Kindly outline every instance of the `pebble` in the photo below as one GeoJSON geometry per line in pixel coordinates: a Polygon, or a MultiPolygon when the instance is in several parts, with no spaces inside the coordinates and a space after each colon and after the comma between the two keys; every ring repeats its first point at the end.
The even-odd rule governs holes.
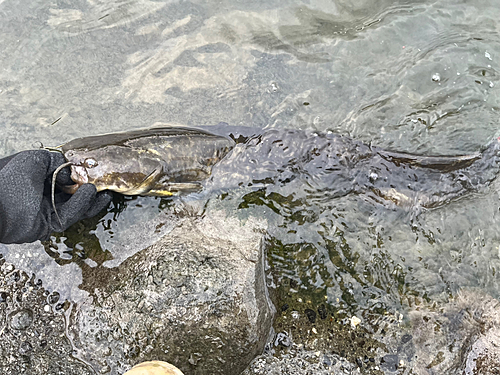
{"type": "Polygon", "coordinates": [[[351,316],[350,323],[352,328],[356,328],[359,324],[361,321],[362,320],[355,316],[353,316],[352,318],[351,316]]]}

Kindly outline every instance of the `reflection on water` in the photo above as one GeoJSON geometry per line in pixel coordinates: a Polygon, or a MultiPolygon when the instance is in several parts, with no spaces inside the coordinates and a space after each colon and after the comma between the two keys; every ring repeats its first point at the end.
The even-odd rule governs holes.
{"type": "Polygon", "coordinates": [[[62,265],[68,264],[72,262],[79,263],[85,261],[94,263],[90,264],[101,266],[105,262],[113,259],[111,252],[103,247],[100,240],[96,235],[97,226],[102,226],[103,229],[112,239],[114,231],[113,225],[125,209],[128,203],[136,199],[115,194],[109,209],[92,218],[80,221],[67,230],[63,235],[57,234],[48,241],[44,242],[44,248],[47,254],[53,258],[57,264],[62,265]]]}
{"type": "Polygon", "coordinates": [[[64,33],[73,34],[77,34],[84,33],[98,29],[103,29],[117,27],[135,22],[147,17],[150,14],[158,11],[169,3],[168,1],[164,2],[157,2],[145,0],[130,0],[111,3],[104,1],[89,1],[79,9],[65,8],[50,8],[47,23],[50,26],[64,33]]]}
{"type": "Polygon", "coordinates": [[[299,1],[205,2],[147,1],[46,3],[8,0],[0,2],[0,107],[0,155],[31,148],[34,141],[53,146],[86,135],[143,128],[161,121],[195,126],[220,123],[256,128],[264,136],[248,145],[240,144],[214,174],[204,193],[165,201],[153,198],[117,199],[105,215],[76,225],[43,248],[8,247],[5,258],[54,282],[63,297],[78,299],[76,291],[63,280],[81,280],[81,268],[113,268],[167,232],[185,215],[199,215],[217,204],[235,215],[263,215],[271,224],[267,251],[280,303],[306,310],[297,300],[310,301],[341,317],[361,317],[363,326],[375,325],[384,316],[409,311],[423,303],[442,303],[465,287],[476,287],[498,298],[499,214],[496,158],[491,154],[464,168],[443,171],[399,165],[373,151],[382,149],[431,155],[469,155],[489,149],[498,133],[500,51],[497,4],[448,0],[425,1],[299,1]],[[49,276],[57,271],[66,276],[62,281],[49,276]]]}
{"type": "Polygon", "coordinates": [[[125,197],[119,194],[114,194],[114,198],[109,208],[95,217],[78,222],[63,233],[57,234],[43,244],[46,253],[60,265],[75,263],[81,266],[85,264],[92,267],[103,266],[110,268],[117,266],[130,256],[154,243],[172,229],[184,216],[193,214],[186,211],[188,208],[180,206],[179,198],[175,199],[180,208],[176,208],[176,201],[169,198],[159,198],[125,197]]]}

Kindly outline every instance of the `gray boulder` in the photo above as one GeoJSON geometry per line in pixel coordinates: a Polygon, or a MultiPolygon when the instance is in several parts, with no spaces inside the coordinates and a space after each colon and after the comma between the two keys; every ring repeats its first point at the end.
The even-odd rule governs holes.
{"type": "Polygon", "coordinates": [[[227,217],[220,211],[213,211],[203,218],[186,218],[167,235],[155,244],[137,253],[115,268],[82,266],[84,283],[79,287],[89,292],[89,300],[76,306],[69,315],[68,334],[76,350],[78,358],[102,373],[121,374],[135,364],[147,360],[165,360],[175,365],[187,374],[238,374],[262,351],[271,328],[274,309],[268,297],[265,280],[262,239],[266,224],[252,217],[242,221],[234,217],[227,217]]]}

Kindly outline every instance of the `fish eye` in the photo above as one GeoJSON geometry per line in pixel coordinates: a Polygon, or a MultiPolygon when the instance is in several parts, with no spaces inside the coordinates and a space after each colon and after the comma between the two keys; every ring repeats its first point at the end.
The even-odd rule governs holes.
{"type": "Polygon", "coordinates": [[[84,163],[86,168],[92,168],[98,165],[97,161],[91,158],[87,158],[89,159],[86,159],[84,163]]]}
{"type": "Polygon", "coordinates": [[[69,153],[68,151],[66,155],[70,157],[71,157],[75,154],[71,151],[69,151],[69,153]]]}

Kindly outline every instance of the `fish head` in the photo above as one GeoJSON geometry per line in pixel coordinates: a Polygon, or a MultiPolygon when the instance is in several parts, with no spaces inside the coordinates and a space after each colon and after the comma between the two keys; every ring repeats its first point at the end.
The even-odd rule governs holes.
{"type": "Polygon", "coordinates": [[[65,159],[72,163],[71,168],[71,178],[76,184],[80,185],[86,183],[92,183],[96,176],[95,169],[99,167],[99,162],[96,157],[91,151],[85,150],[69,150],[64,153],[65,159]]]}
{"type": "Polygon", "coordinates": [[[79,186],[86,183],[90,183],[95,185],[98,191],[103,190],[110,184],[108,170],[120,171],[120,163],[123,163],[123,157],[117,158],[109,157],[109,155],[101,149],[91,150],[93,149],[70,149],[65,152],[64,155],[67,160],[72,163],[71,168],[71,179],[79,186]]]}
{"type": "Polygon", "coordinates": [[[77,189],[81,184],[89,183],[94,184],[98,191],[109,190],[128,195],[137,195],[146,194],[150,190],[159,191],[169,184],[190,183],[198,182],[205,179],[210,175],[212,167],[226,155],[234,146],[234,140],[208,133],[199,132],[193,129],[164,128],[153,130],[145,130],[138,132],[120,133],[76,139],[60,146],[67,161],[71,163],[71,177],[77,189]]]}
{"type": "Polygon", "coordinates": [[[95,149],[70,149],[65,151],[64,155],[68,162],[72,162],[71,169],[71,178],[75,183],[74,192],[81,184],[90,183],[96,186],[97,191],[110,190],[125,194],[132,191],[137,191],[137,187],[153,172],[158,170],[157,162],[144,157],[141,153],[136,150],[126,147],[121,147],[112,145],[95,149]]]}

